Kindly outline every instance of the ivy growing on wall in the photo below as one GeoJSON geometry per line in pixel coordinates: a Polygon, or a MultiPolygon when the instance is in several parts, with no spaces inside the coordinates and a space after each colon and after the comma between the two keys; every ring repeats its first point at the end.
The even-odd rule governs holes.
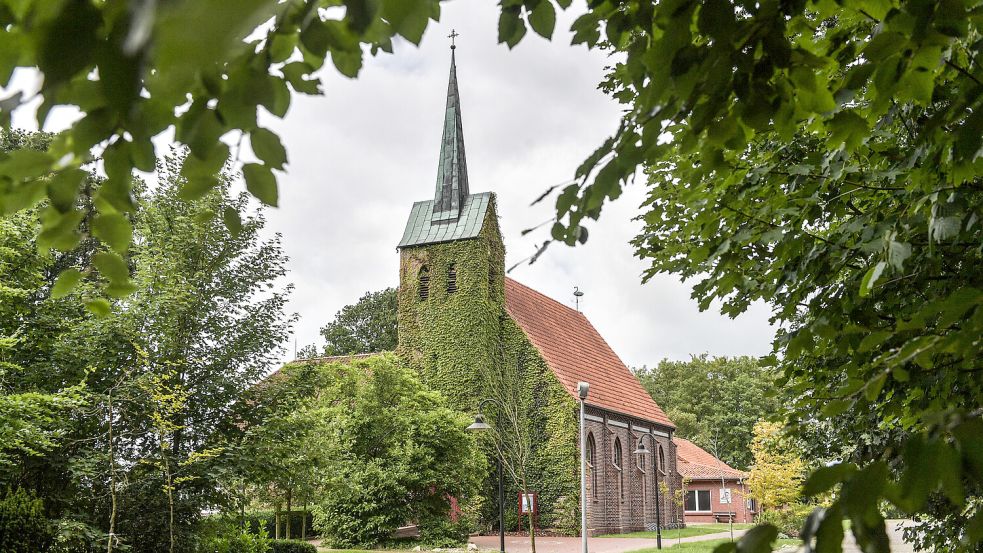
{"type": "MultiPolygon", "coordinates": [[[[540,526],[576,530],[579,515],[576,402],[569,395],[523,332],[506,312],[504,293],[504,250],[493,198],[478,238],[407,248],[401,251],[399,305],[399,354],[418,371],[427,385],[442,392],[454,407],[466,413],[475,413],[480,400],[510,398],[520,402],[532,446],[532,457],[527,469],[529,489],[540,494],[540,526]],[[420,297],[418,277],[424,266],[429,277],[427,298],[420,297]],[[457,291],[449,291],[449,277],[455,280],[457,291]]],[[[506,507],[509,511],[506,525],[515,529],[518,486],[508,481],[506,507]]],[[[490,482],[486,488],[485,519],[497,519],[496,487],[490,482]]],[[[494,425],[495,406],[486,406],[486,413],[494,425]]]]}

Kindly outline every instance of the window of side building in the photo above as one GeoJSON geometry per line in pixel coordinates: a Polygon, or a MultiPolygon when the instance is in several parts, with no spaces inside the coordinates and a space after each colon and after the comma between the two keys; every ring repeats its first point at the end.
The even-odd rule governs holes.
{"type": "Polygon", "coordinates": [[[689,490],[685,497],[685,511],[703,512],[707,512],[711,511],[710,500],[710,490],[689,490]]]}

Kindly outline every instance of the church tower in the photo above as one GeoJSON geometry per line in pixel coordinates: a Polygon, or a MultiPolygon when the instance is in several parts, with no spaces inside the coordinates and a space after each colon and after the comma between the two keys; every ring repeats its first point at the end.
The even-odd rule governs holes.
{"type": "Polygon", "coordinates": [[[456,408],[470,412],[488,380],[484,378],[495,367],[502,354],[499,338],[504,310],[504,246],[499,229],[494,193],[470,193],[455,56],[452,44],[450,71],[434,198],[414,203],[398,247],[400,254],[400,283],[398,297],[399,351],[418,371],[428,385],[444,393],[456,408]]]}

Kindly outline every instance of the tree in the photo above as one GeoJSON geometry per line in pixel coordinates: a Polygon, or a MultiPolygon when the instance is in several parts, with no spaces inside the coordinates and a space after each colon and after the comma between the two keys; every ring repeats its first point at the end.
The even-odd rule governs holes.
{"type": "Polygon", "coordinates": [[[754,461],[748,481],[751,497],[758,501],[761,512],[786,506],[798,500],[801,493],[805,466],[791,441],[782,435],[782,425],[770,422],[760,422],[754,426],[754,438],[751,445],[754,461]]]}
{"type": "Polygon", "coordinates": [[[398,344],[397,327],[397,296],[395,288],[390,287],[381,291],[365,293],[355,304],[347,305],[336,314],[334,320],[321,328],[321,334],[325,339],[324,355],[329,356],[384,352],[394,350],[398,344]]]}
{"type": "MultiPolygon", "coordinates": [[[[637,255],[650,264],[645,278],[664,272],[695,280],[693,296],[704,310],[717,302],[724,314],[737,315],[755,301],[767,301],[780,328],[774,356],[783,373],[781,387],[795,395],[797,429],[831,423],[846,412],[865,430],[891,433],[896,446],[838,455],[839,464],[818,469],[804,486],[808,495],[837,490],[833,504],[815,512],[803,535],[821,547],[839,548],[842,518],[850,518],[853,537],[869,552],[889,547],[878,502],[884,499],[908,514],[962,513],[935,545],[968,548],[983,540],[983,512],[978,507],[983,471],[977,440],[983,431],[980,415],[983,314],[980,274],[981,138],[981,73],[974,51],[981,30],[971,3],[910,1],[688,2],[679,0],[656,4],[599,2],[574,24],[578,39],[593,45],[604,39],[625,58],[615,64],[603,88],[627,105],[620,129],[578,169],[577,181],[559,192],[553,238],[572,244],[587,237],[580,223],[599,217],[604,201],[615,198],[640,165],[648,167],[649,195],[639,216],[645,227],[634,242],[637,255]]],[[[759,550],[775,530],[766,528],[742,542],[739,548],[759,550]]]]}
{"type": "Polygon", "coordinates": [[[709,450],[716,444],[721,459],[730,465],[744,469],[752,464],[751,444],[754,424],[779,412],[778,402],[773,392],[776,375],[774,371],[761,365],[752,357],[710,357],[704,354],[685,361],[664,360],[652,369],[644,367],[634,370],[642,385],[675,423],[678,434],[709,450]]]}
{"type": "MultiPolygon", "coordinates": [[[[215,484],[225,469],[217,465],[221,446],[241,431],[235,423],[250,414],[239,398],[260,378],[270,360],[276,358],[291,319],[282,312],[287,290],[274,284],[283,274],[284,257],[276,238],[263,240],[258,237],[264,223],[261,212],[244,218],[234,234],[215,216],[228,210],[247,212],[248,197],[228,194],[232,174],[222,175],[223,184],[195,202],[178,199],[184,155],[176,154],[160,169],[161,181],[151,192],[141,189],[137,199],[141,209],[131,220],[137,237],[129,263],[112,269],[127,272],[135,289],[100,317],[86,311],[82,304],[98,296],[106,282],[91,266],[107,262],[104,245],[86,241],[67,253],[39,252],[34,241],[39,212],[26,210],[0,220],[3,247],[0,268],[10,300],[0,304],[0,333],[18,337],[5,343],[4,358],[19,368],[4,375],[0,406],[23,399],[28,402],[14,414],[21,418],[42,410],[57,432],[42,424],[44,445],[3,449],[15,462],[0,466],[2,485],[17,484],[37,491],[59,526],[72,532],[61,537],[81,548],[113,549],[118,543],[140,552],[188,551],[194,546],[193,531],[203,509],[226,500],[215,484]],[[72,417],[37,396],[55,394],[84,380],[72,417]],[[71,290],[57,284],[58,274],[67,266],[76,268],[80,282],[71,290]]],[[[22,428],[17,436],[32,439],[34,434],[22,428]]]]}
{"type": "MultiPolygon", "coordinates": [[[[258,450],[275,452],[279,483],[312,472],[320,485],[319,497],[314,509],[315,525],[333,546],[341,547],[373,546],[390,537],[397,527],[411,520],[419,524],[424,541],[441,537],[453,497],[465,503],[474,499],[487,467],[472,438],[466,431],[467,419],[448,408],[442,396],[426,389],[413,372],[390,353],[344,363],[291,365],[281,370],[286,372],[259,394],[260,401],[274,401],[263,424],[249,431],[258,450]],[[267,432],[264,425],[279,429],[290,428],[290,432],[267,432]]],[[[458,538],[467,537],[466,526],[458,538]]]]}

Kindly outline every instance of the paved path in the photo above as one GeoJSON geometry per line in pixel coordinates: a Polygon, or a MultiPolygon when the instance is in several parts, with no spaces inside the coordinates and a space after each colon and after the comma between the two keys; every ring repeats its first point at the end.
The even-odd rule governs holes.
{"type": "MultiPolygon", "coordinates": [[[[656,539],[644,538],[588,538],[588,549],[590,553],[626,553],[646,548],[654,548],[657,544],[656,539]]],[[[579,537],[537,537],[537,553],[579,553],[581,545],[579,537]]],[[[913,547],[902,540],[902,528],[912,522],[900,520],[891,520],[886,522],[892,553],[915,553],[913,547]]],[[[663,535],[663,547],[668,547],[678,542],[694,542],[730,538],[729,532],[716,533],[677,539],[671,539],[671,530],[663,535]]],[[[525,537],[514,537],[506,536],[506,550],[510,553],[530,553],[529,539],[525,537]]],[[[499,551],[499,536],[477,536],[471,538],[471,542],[476,544],[482,551],[499,551]]],[[[843,545],[843,553],[862,553],[848,530],[843,545]]],[[[744,534],[746,530],[734,530],[735,538],[744,534]]],[[[791,547],[785,550],[796,551],[791,547]]]]}
{"type": "MultiPolygon", "coordinates": [[[[588,549],[590,553],[624,553],[657,546],[657,540],[653,538],[588,538],[588,549]]],[[[541,537],[536,538],[537,553],[579,553],[581,546],[580,537],[541,537]]],[[[531,553],[528,537],[518,537],[506,536],[506,550],[510,553],[531,553]]],[[[469,541],[476,544],[480,550],[499,551],[499,536],[474,536],[469,541]]],[[[687,537],[678,540],[682,542],[691,542],[730,538],[730,532],[718,533],[687,537]]],[[[678,543],[676,539],[671,539],[668,531],[663,536],[663,548],[678,543]]],[[[741,536],[746,530],[734,529],[735,538],[741,536]]]]}

